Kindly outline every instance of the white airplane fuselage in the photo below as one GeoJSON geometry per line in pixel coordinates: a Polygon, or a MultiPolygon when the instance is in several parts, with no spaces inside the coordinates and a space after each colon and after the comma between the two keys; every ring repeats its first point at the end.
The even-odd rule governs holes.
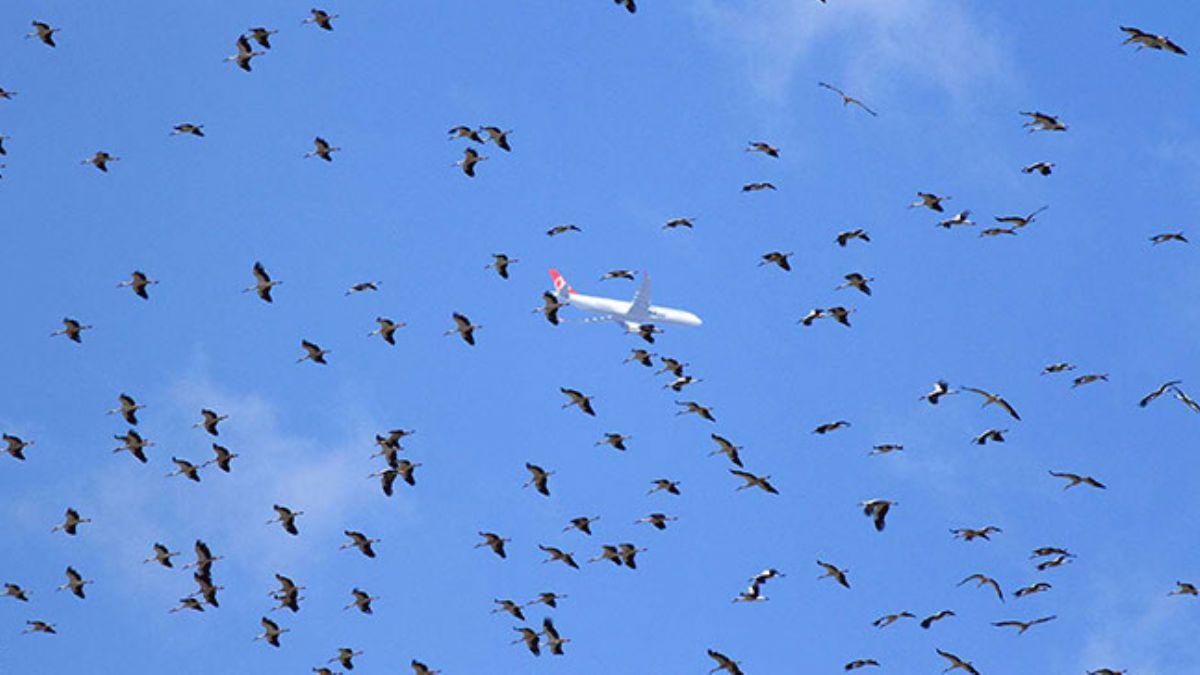
{"type": "Polygon", "coordinates": [[[623,325],[628,330],[636,330],[641,326],[647,324],[669,324],[691,326],[699,326],[703,321],[694,313],[679,309],[657,306],[649,304],[650,288],[648,275],[644,273],[641,286],[631,301],[587,295],[576,292],[555,269],[550,272],[557,293],[561,300],[574,307],[597,314],[596,319],[603,320],[607,319],[623,325]]]}
{"type": "Polygon", "coordinates": [[[631,323],[665,323],[692,326],[702,325],[702,320],[695,314],[687,311],[671,308],[650,305],[644,314],[635,314],[631,313],[633,302],[593,296],[573,292],[568,294],[569,304],[580,309],[600,314],[610,315],[615,319],[621,319],[631,323]]]}

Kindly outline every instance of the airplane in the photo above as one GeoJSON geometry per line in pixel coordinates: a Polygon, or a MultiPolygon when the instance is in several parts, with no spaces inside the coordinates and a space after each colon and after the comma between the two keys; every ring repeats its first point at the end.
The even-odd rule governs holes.
{"type": "Polygon", "coordinates": [[[652,330],[659,323],[693,326],[700,326],[703,322],[696,314],[682,310],[651,305],[651,288],[649,275],[643,271],[641,284],[631,301],[625,301],[586,295],[578,293],[571,287],[557,269],[550,269],[549,273],[553,282],[556,294],[561,302],[599,315],[584,320],[588,322],[613,321],[624,327],[627,332],[633,333],[642,331],[644,326],[652,330]]]}

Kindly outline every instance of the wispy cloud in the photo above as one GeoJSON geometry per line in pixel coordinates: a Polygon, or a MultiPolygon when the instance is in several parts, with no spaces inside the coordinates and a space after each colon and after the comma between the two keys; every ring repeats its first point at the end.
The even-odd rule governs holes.
{"type": "Polygon", "coordinates": [[[742,56],[756,90],[766,98],[782,98],[808,60],[818,53],[832,55],[845,64],[844,70],[823,75],[843,81],[848,88],[879,90],[886,84],[940,88],[957,100],[965,99],[975,88],[1013,81],[1013,70],[997,33],[959,4],[942,0],[845,0],[834,6],[790,0],[774,0],[736,5],[718,0],[700,0],[694,10],[707,35],[742,56]]]}

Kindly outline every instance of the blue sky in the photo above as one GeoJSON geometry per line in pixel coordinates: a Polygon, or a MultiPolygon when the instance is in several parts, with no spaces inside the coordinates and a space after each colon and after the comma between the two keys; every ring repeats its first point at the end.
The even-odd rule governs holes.
{"type": "Polygon", "coordinates": [[[6,314],[0,430],[37,441],[24,464],[0,456],[0,577],[32,591],[28,606],[0,597],[0,672],[308,672],[346,646],[362,649],[360,672],[400,672],[413,657],[450,673],[706,672],[708,647],[740,659],[747,673],[834,672],[853,658],[877,658],[888,672],[937,672],[937,647],[968,657],[983,673],[1071,673],[1105,667],[1162,675],[1200,668],[1195,598],[1166,597],[1176,580],[1200,580],[1194,521],[1179,500],[1200,488],[1188,455],[1198,417],[1167,397],[1142,411],[1135,401],[1168,378],[1200,383],[1195,253],[1189,245],[1149,245],[1154,233],[1191,229],[1200,192],[1200,89],[1193,59],[1123,47],[1118,25],[1136,25],[1200,51],[1200,27],[1191,3],[1060,2],[1013,5],[934,0],[644,2],[634,17],[609,2],[331,4],[336,31],[300,25],[306,5],[130,2],[121,8],[20,0],[0,6],[1,86],[20,94],[0,104],[0,133],[11,136],[0,188],[6,219],[0,289],[6,314]],[[652,271],[656,302],[699,313],[703,327],[668,329],[655,349],[688,361],[701,382],[686,395],[714,406],[717,424],[674,415],[673,395],[645,368],[620,363],[637,338],[573,320],[553,328],[532,313],[555,265],[582,292],[627,297],[632,283],[595,280],[613,267],[652,271]],[[193,586],[189,574],[140,564],[155,540],[187,552],[198,537],[227,558],[215,566],[223,607],[202,614],[166,614],[193,586]],[[493,597],[525,601],[546,589],[569,595],[557,610],[527,609],[532,626],[549,614],[570,642],[565,656],[536,658],[514,645],[511,618],[489,614],[493,597]],[[940,230],[931,211],[905,208],[919,189],[949,195],[978,220],[1051,206],[1016,238],[981,239],[973,229],[940,230]],[[369,475],[372,434],[398,426],[418,429],[408,448],[419,483],[386,500],[369,475]],[[201,484],[166,478],[172,456],[207,460],[210,438],[192,426],[204,406],[229,414],[220,439],[239,455],[231,475],[207,471],[201,484]],[[300,613],[272,616],[290,630],[279,651],[252,641],[278,571],[307,586],[300,613]],[[147,467],[109,451],[126,427],[104,413],[124,391],[146,404],[139,430],[158,443],[147,467]],[[511,127],[512,154],[487,146],[475,180],[454,169],[463,144],[444,140],[455,124],[511,127]],[[638,570],[541,565],[540,542],[592,557],[603,543],[644,545],[638,570]],[[782,495],[737,491],[725,459],[707,456],[714,430],[743,445],[747,469],[770,475],[782,495]],[[1003,393],[1023,414],[1019,423],[963,394],[934,408],[917,400],[939,378],[1003,393]],[[249,74],[223,62],[240,31],[258,24],[281,30],[249,74]],[[977,571],[998,578],[1006,592],[1045,579],[1053,591],[1005,603],[956,582],[977,571]],[[925,632],[910,623],[876,631],[870,621],[901,609],[923,616],[943,608],[959,614],[925,632]],[[283,281],[272,306],[241,293],[256,259],[283,281]],[[772,601],[746,606],[729,601],[764,566],[789,573],[765,588],[772,601]],[[812,307],[854,306],[853,328],[794,323],[812,307]],[[1057,113],[1071,127],[1066,134],[1026,134],[1018,110],[1057,113]],[[1058,571],[1034,572],[1030,549],[1066,545],[1079,559],[1058,571]],[[441,335],[456,310],[483,324],[475,349],[441,335]],[[382,538],[375,561],[338,548],[345,527],[382,538]],[[96,581],[84,602],[54,590],[68,564],[96,581]],[[305,510],[296,539],[267,524],[274,502],[305,510]],[[900,502],[878,534],[855,504],[877,496],[900,502]],[[560,385],[596,395],[597,419],[561,409],[560,385]],[[554,470],[549,499],[521,488],[526,460],[554,470]],[[114,286],[136,268],[160,280],[147,303],[114,286]],[[366,336],[378,314],[409,322],[393,348],[366,336]],[[1048,469],[1094,474],[1108,491],[1063,490],[1048,469]],[[80,345],[46,337],[66,315],[95,325],[80,345]],[[68,505],[94,520],[75,539],[49,532],[68,505]],[[56,50],[21,37],[35,17],[62,28],[56,50]],[[342,611],[356,585],[382,597],[372,617],[342,611]],[[304,337],[333,350],[327,368],[295,363],[304,337]],[[512,537],[507,561],[474,546],[478,529],[512,537]],[[876,277],[872,298],[833,289],[852,270],[876,277]],[[1052,615],[1059,619],[1019,637],[989,622],[1052,615]],[[835,82],[881,113],[871,119],[815,85],[835,82]],[[317,134],[344,148],[331,164],[301,158],[317,134]],[[851,591],[817,578],[817,557],[850,569],[851,591]],[[1001,526],[992,543],[953,541],[949,528],[1001,526]],[[769,250],[795,251],[791,274],[755,264],[769,250]],[[106,175],[78,163],[101,148],[123,158],[106,175]],[[505,282],[483,267],[500,250],[520,259],[505,282]],[[633,435],[628,453],[592,447],[606,430],[633,435]],[[601,515],[592,538],[559,530],[576,515],[601,515]],[[990,426],[1011,429],[1006,445],[972,446],[969,439],[990,426]],[[656,510],[680,517],[663,533],[632,521],[656,510]],[[683,496],[644,495],[651,479],[682,480],[683,496]],[[33,618],[57,623],[58,637],[18,635],[33,618]],[[837,248],[835,234],[866,227],[873,242],[837,248]],[[207,138],[169,137],[172,124],[203,122],[207,138]],[[1023,176],[1019,167],[1042,159],[1058,165],[1052,177],[1023,176]],[[780,160],[741,151],[753,139],[780,146],[780,160]],[[343,297],[351,283],[380,279],[380,293],[343,297]],[[1106,372],[1110,380],[1071,390],[1071,375],[1106,372]],[[822,438],[810,429],[837,418],[853,426],[822,438]],[[871,445],[903,443],[900,456],[867,457],[871,445]],[[1078,364],[1069,376],[1038,376],[1053,361],[1078,364]],[[695,231],[662,231],[662,222],[693,216],[695,231]],[[740,194],[749,181],[773,181],[776,193],[740,194]],[[584,232],[551,239],[543,231],[569,222],[584,232]]]}

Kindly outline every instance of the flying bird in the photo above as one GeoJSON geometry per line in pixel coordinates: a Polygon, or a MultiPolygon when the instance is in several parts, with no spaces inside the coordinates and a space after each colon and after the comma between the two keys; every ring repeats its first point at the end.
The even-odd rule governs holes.
{"type": "Polygon", "coordinates": [[[975,669],[971,662],[966,661],[957,656],[952,653],[944,651],[936,648],[936,652],[950,663],[950,666],[942,672],[948,672],[959,669],[963,670],[970,675],[980,675],[978,670],[975,669]]]}
{"type": "Polygon", "coordinates": [[[1084,476],[1074,473],[1049,471],[1050,475],[1059,478],[1067,479],[1068,485],[1064,486],[1064,490],[1068,489],[1077,485],[1083,484],[1100,489],[1106,489],[1106,486],[1090,476],[1084,476]]]}
{"type": "Polygon", "coordinates": [[[754,142],[750,142],[745,152],[758,152],[777,159],[780,155],[780,152],[778,148],[773,146],[766,142],[758,141],[754,142]]]}
{"type": "Polygon", "coordinates": [[[377,317],[375,320],[378,326],[377,329],[369,333],[367,337],[372,337],[378,334],[386,342],[390,345],[395,345],[395,333],[401,328],[408,325],[402,322],[397,322],[385,317],[377,317]]]}
{"type": "Polygon", "coordinates": [[[1039,112],[1020,112],[1021,115],[1031,119],[1022,126],[1029,129],[1030,133],[1037,131],[1066,131],[1068,127],[1055,116],[1039,112]]]}
{"type": "Polygon", "coordinates": [[[501,253],[492,254],[493,262],[486,266],[485,269],[494,269],[502,279],[509,279],[509,274],[508,267],[520,261],[514,258],[510,258],[507,254],[501,253]]]}
{"type": "Polygon", "coordinates": [[[769,482],[770,476],[768,475],[761,476],[742,470],[730,469],[730,473],[742,479],[744,483],[735,489],[740,490],[757,487],[770,494],[779,494],[776,488],[769,482]]]}
{"type": "Polygon", "coordinates": [[[818,86],[836,93],[842,100],[844,107],[851,105],[856,105],[872,116],[877,116],[876,112],[865,105],[862,101],[847,94],[839,88],[824,82],[818,82],[818,86]]]}
{"type": "Polygon", "coordinates": [[[261,262],[255,261],[252,271],[256,283],[253,286],[243,289],[243,293],[254,291],[264,302],[273,303],[272,292],[273,288],[284,282],[273,280],[261,262]]]}
{"type": "Polygon", "coordinates": [[[351,539],[349,542],[341,545],[339,550],[344,550],[350,548],[356,548],[365,556],[369,558],[376,558],[376,553],[372,545],[380,542],[380,539],[370,538],[361,532],[349,530],[345,530],[344,534],[351,539]]]}
{"type": "Polygon", "coordinates": [[[1162,35],[1151,34],[1135,27],[1120,26],[1120,30],[1127,34],[1127,38],[1122,44],[1137,44],[1137,51],[1146,48],[1169,52],[1183,56],[1187,55],[1186,51],[1167,37],[1162,35]]]}
{"type": "Polygon", "coordinates": [[[57,47],[54,38],[54,34],[61,31],[61,29],[53,27],[44,22],[35,20],[30,23],[34,30],[24,36],[26,39],[35,38],[50,47],[57,47]]]}
{"type": "Polygon", "coordinates": [[[469,345],[474,346],[475,342],[474,332],[482,327],[481,325],[473,324],[467,316],[456,311],[452,316],[455,324],[455,328],[442,334],[446,336],[457,334],[469,345]]]}
{"type": "Polygon", "coordinates": [[[561,408],[565,409],[573,406],[577,407],[584,413],[591,416],[597,415],[591,403],[594,397],[585,395],[580,391],[573,389],[564,387],[560,387],[560,392],[568,397],[569,401],[561,405],[561,408]]]}
{"type": "Polygon", "coordinates": [[[493,126],[482,126],[479,130],[487,134],[489,140],[493,142],[504,151],[511,152],[512,149],[508,141],[508,135],[513,132],[510,130],[504,130],[499,127],[493,126]]]}
{"type": "Polygon", "coordinates": [[[333,153],[343,149],[332,145],[322,137],[318,136],[313,139],[314,149],[304,154],[305,158],[317,157],[327,162],[333,162],[333,153]]]}
{"type": "Polygon", "coordinates": [[[332,350],[323,349],[317,344],[305,339],[300,342],[305,354],[302,358],[297,359],[296,363],[301,363],[307,360],[320,365],[328,365],[325,357],[332,350]]]}
{"type": "Polygon", "coordinates": [[[545,496],[550,496],[548,485],[549,477],[555,473],[554,471],[548,471],[537,465],[526,462],[525,467],[531,476],[529,480],[524,483],[523,488],[534,486],[537,492],[545,496]]]}
{"type": "Polygon", "coordinates": [[[760,267],[765,265],[772,264],[776,265],[785,271],[791,271],[791,266],[789,261],[789,257],[794,254],[790,252],[785,253],[777,251],[772,251],[761,256],[761,260],[758,264],[760,267]]]}
{"type": "Polygon", "coordinates": [[[458,161],[453,165],[460,167],[465,175],[472,178],[476,176],[476,172],[475,168],[478,163],[490,159],[486,156],[481,156],[474,148],[468,147],[464,150],[464,158],[458,161]]]}
{"type": "Polygon", "coordinates": [[[160,282],[148,278],[146,274],[140,271],[134,271],[131,276],[130,280],[120,282],[117,286],[119,288],[131,288],[137,296],[143,299],[150,299],[146,289],[150,285],[158,284],[160,282]]]}
{"type": "Polygon", "coordinates": [[[863,507],[864,514],[872,519],[876,530],[883,531],[886,526],[886,517],[889,512],[891,507],[896,505],[897,502],[884,499],[872,499],[859,504],[863,507]]]}
{"type": "Polygon", "coordinates": [[[985,399],[983,407],[994,403],[1019,422],[1021,418],[1017,412],[1002,396],[990,393],[982,389],[970,387],[962,387],[963,390],[980,395],[985,399]]]}
{"type": "Polygon", "coordinates": [[[301,24],[314,24],[320,28],[329,31],[333,30],[332,20],[340,16],[336,14],[330,14],[324,10],[315,8],[310,10],[310,17],[303,20],[301,24]]]}
{"type": "Polygon", "coordinates": [[[991,586],[1001,601],[1004,602],[1004,596],[999,584],[995,579],[982,574],[977,573],[969,576],[956,585],[961,586],[971,581],[977,581],[977,588],[985,586],[991,586]]]}
{"type": "Polygon", "coordinates": [[[256,57],[265,55],[265,52],[254,50],[249,41],[245,35],[240,35],[235,42],[236,49],[236,53],[223,59],[227,62],[235,62],[239,68],[247,72],[252,72],[252,60],[256,57]]]}
{"type": "Polygon", "coordinates": [[[1183,232],[1168,232],[1154,235],[1150,239],[1152,245],[1156,245],[1169,242],[1189,243],[1189,241],[1186,237],[1183,232]]]}
{"type": "Polygon", "coordinates": [[[285,506],[276,504],[272,507],[276,514],[276,517],[268,521],[267,524],[280,523],[281,527],[289,534],[294,536],[300,534],[296,524],[296,519],[305,513],[302,511],[295,511],[285,506]]]}
{"type": "Polygon", "coordinates": [[[917,192],[918,200],[910,204],[908,208],[924,207],[940,213],[944,211],[944,207],[942,206],[942,202],[952,199],[950,196],[940,196],[933,193],[917,192]]]}
{"type": "Polygon", "coordinates": [[[839,584],[848,589],[850,588],[847,577],[848,570],[839,568],[833,564],[817,560],[817,564],[825,571],[818,579],[830,577],[836,580],[839,584]]]}
{"type": "Polygon", "coordinates": [[[846,247],[849,241],[857,239],[868,243],[871,241],[868,233],[865,229],[858,228],[858,229],[840,232],[836,237],[835,242],[841,247],[846,247]]]}
{"type": "Polygon", "coordinates": [[[712,414],[712,408],[704,406],[694,401],[675,401],[676,405],[684,409],[676,412],[676,416],[691,414],[695,414],[704,419],[711,422],[716,422],[715,418],[712,414]]]}
{"type": "Polygon", "coordinates": [[[77,320],[66,316],[62,321],[63,328],[51,333],[51,337],[64,335],[70,340],[76,343],[82,343],[82,332],[94,328],[91,325],[83,324],[77,320]]]}
{"type": "Polygon", "coordinates": [[[1028,621],[1007,620],[991,623],[996,627],[1014,627],[1018,628],[1018,635],[1022,635],[1033,626],[1049,622],[1057,618],[1055,615],[1052,615],[1028,621]]]}
{"type": "Polygon", "coordinates": [[[1043,176],[1048,176],[1052,174],[1053,170],[1056,165],[1053,163],[1042,161],[1040,161],[1026,166],[1021,169],[1023,173],[1028,174],[1038,173],[1043,176]]]}

